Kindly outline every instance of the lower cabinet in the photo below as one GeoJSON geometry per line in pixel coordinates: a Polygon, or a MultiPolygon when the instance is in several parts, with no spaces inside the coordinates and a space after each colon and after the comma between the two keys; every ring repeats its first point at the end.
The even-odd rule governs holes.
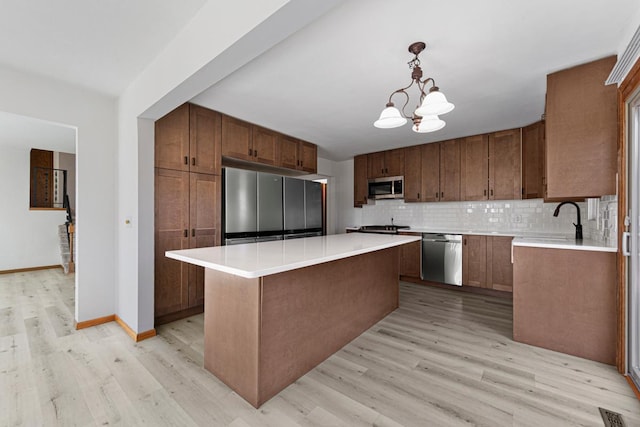
{"type": "Polygon", "coordinates": [[[204,299],[204,268],[166,258],[164,254],[169,250],[216,246],[220,244],[220,176],[187,172],[155,168],[155,256],[154,311],[156,325],[171,321],[203,311],[204,299]]]}
{"type": "Polygon", "coordinates": [[[513,267],[511,261],[511,247],[512,237],[498,236],[468,235],[463,235],[463,285],[511,292],[513,288],[513,267]]]}
{"type": "Polygon", "coordinates": [[[616,253],[578,250],[521,247],[515,246],[514,251],[513,340],[613,365],[616,363],[616,289],[617,285],[616,264],[616,253]]]}
{"type": "MultiPolygon", "coordinates": [[[[400,261],[399,272],[400,276],[404,276],[414,278],[420,278],[421,274],[421,240],[400,246],[400,261]]],[[[407,233],[407,235],[413,235],[408,233],[407,233]]],[[[405,234],[404,232],[399,234],[405,234]]]]}

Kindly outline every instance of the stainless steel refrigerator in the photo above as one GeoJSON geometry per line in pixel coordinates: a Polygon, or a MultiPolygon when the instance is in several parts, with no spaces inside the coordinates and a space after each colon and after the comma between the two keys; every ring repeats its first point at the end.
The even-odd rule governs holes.
{"type": "Polygon", "coordinates": [[[224,205],[223,216],[225,245],[282,239],[283,229],[283,185],[281,176],[258,172],[231,168],[224,168],[224,205]]]}
{"type": "Polygon", "coordinates": [[[284,177],[284,238],[286,239],[317,236],[322,234],[322,185],[316,182],[284,177]]]}

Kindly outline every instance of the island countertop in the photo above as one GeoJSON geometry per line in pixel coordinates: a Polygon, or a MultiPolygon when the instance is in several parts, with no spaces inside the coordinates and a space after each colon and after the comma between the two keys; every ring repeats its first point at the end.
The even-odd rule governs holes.
{"type": "Polygon", "coordinates": [[[247,278],[255,278],[274,274],[323,263],[401,245],[420,240],[419,236],[413,236],[355,233],[333,235],[225,246],[168,251],[164,254],[170,258],[219,271],[247,278]]]}

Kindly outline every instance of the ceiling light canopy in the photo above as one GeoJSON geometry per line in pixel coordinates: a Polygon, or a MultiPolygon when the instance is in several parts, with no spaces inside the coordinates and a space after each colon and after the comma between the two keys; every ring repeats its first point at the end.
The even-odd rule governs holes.
{"type": "Polygon", "coordinates": [[[423,74],[420,65],[419,55],[426,47],[425,42],[415,42],[409,46],[408,51],[414,54],[414,58],[407,64],[412,71],[411,82],[408,86],[394,91],[390,96],[385,108],[380,115],[379,119],[374,122],[374,127],[386,129],[399,127],[407,123],[407,119],[411,119],[413,123],[412,129],[416,132],[421,133],[432,132],[442,129],[446,123],[437,116],[450,112],[454,109],[454,104],[448,102],[445,96],[437,87],[433,78],[422,79],[423,74]],[[405,109],[410,99],[409,95],[406,91],[415,83],[420,93],[418,106],[411,116],[406,114],[405,109]],[[393,96],[400,93],[405,96],[406,100],[401,110],[397,109],[392,101],[393,96]],[[428,93],[424,92],[427,83],[431,83],[428,93]]]}

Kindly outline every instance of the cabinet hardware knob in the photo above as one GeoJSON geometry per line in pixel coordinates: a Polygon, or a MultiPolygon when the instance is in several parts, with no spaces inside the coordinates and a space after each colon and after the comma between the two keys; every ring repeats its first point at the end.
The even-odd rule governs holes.
{"type": "Polygon", "coordinates": [[[196,164],[196,158],[194,157],[192,157],[192,165],[195,166],[196,164]]]}
{"type": "Polygon", "coordinates": [[[184,156],[184,164],[187,165],[188,165],[188,156],[184,156]]]}
{"type": "Polygon", "coordinates": [[[188,230],[186,229],[184,229],[183,233],[183,237],[186,237],[184,238],[188,237],[188,230]]]}
{"type": "Polygon", "coordinates": [[[192,237],[195,237],[195,228],[193,228],[192,231],[192,237]]]}

